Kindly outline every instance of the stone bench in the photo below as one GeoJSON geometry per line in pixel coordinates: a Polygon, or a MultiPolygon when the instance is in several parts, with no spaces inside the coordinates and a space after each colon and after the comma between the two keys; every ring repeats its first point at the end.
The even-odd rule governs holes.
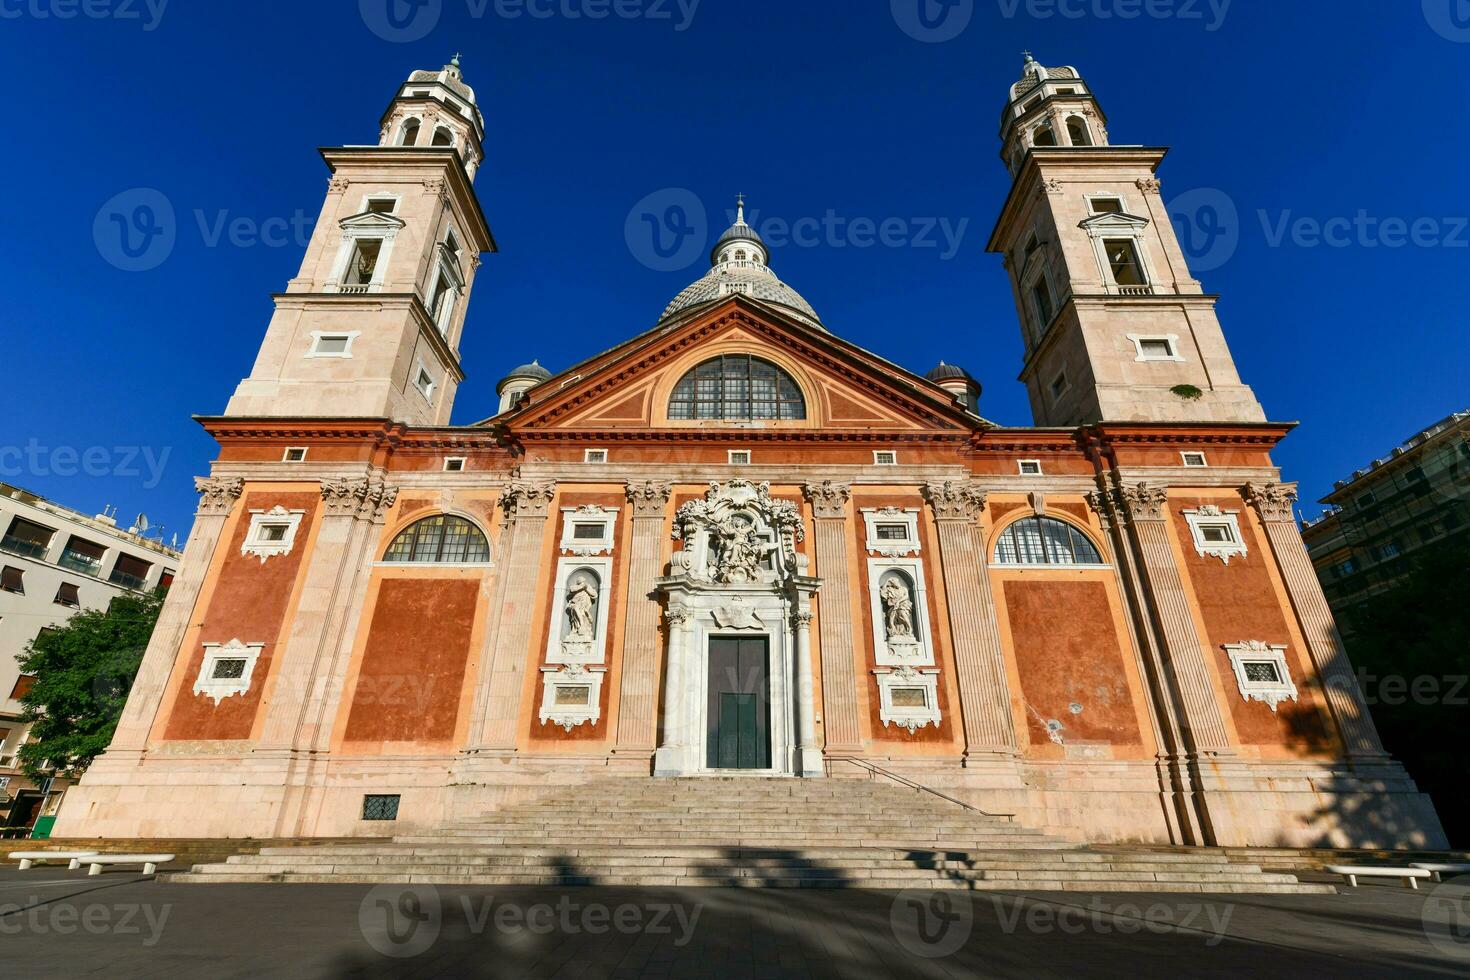
{"type": "Polygon", "coordinates": [[[1450,863],[1416,862],[1411,867],[1427,871],[1431,874],[1433,881],[1440,882],[1443,874],[1459,874],[1470,873],[1470,863],[1450,863]]]}
{"type": "Polygon", "coordinates": [[[1331,873],[1343,875],[1351,887],[1357,887],[1359,877],[1391,877],[1405,879],[1410,888],[1418,890],[1417,879],[1431,877],[1431,872],[1418,866],[1406,867],[1352,865],[1327,865],[1324,870],[1331,873]]]}
{"type": "Polygon", "coordinates": [[[94,857],[99,852],[93,851],[72,851],[58,850],[56,851],[24,851],[10,852],[9,857],[13,860],[19,860],[19,870],[27,870],[38,862],[45,862],[55,859],[65,859],[69,861],[68,868],[73,871],[79,867],[80,859],[94,857]]]}
{"type": "Polygon", "coordinates": [[[143,864],[143,874],[156,874],[157,865],[174,860],[175,854],[160,853],[131,855],[125,854],[96,854],[84,859],[89,865],[88,876],[100,875],[104,865],[143,864]]]}

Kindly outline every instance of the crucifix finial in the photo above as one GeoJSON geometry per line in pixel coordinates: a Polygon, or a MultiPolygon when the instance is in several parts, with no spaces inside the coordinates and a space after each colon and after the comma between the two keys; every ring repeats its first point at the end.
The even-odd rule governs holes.
{"type": "Polygon", "coordinates": [[[452,65],[455,67],[459,67],[460,64],[461,54],[460,52],[456,52],[453,56],[450,63],[452,65]]]}
{"type": "Polygon", "coordinates": [[[745,195],[741,192],[737,192],[737,224],[744,224],[744,211],[745,195]]]}

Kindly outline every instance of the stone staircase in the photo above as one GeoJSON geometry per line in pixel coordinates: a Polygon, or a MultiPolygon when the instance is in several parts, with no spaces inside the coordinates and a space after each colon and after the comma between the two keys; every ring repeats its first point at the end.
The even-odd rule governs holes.
{"type": "Polygon", "coordinates": [[[434,832],[394,837],[391,843],[333,844],[300,848],[264,848],[168,877],[185,882],[391,882],[454,885],[529,885],[952,888],[987,890],[1300,893],[1334,891],[1216,853],[1171,853],[1076,845],[897,784],[851,779],[812,780],[704,777],[685,779],[610,779],[562,790],[529,803],[463,818],[434,832]]]}

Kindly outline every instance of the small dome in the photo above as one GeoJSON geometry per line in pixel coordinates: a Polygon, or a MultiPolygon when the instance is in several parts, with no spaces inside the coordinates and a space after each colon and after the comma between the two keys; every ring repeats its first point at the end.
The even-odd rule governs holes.
{"type": "Polygon", "coordinates": [[[948,380],[961,379],[973,382],[974,378],[964,369],[956,365],[949,364],[942,360],[939,364],[925,375],[927,380],[938,383],[948,380]]]}
{"type": "Polygon", "coordinates": [[[440,82],[474,106],[475,103],[475,93],[463,80],[457,53],[451,61],[438,71],[428,70],[417,70],[411,73],[408,82],[440,82]]]}
{"type": "Polygon", "coordinates": [[[740,218],[720,236],[711,252],[711,261],[716,261],[718,254],[724,246],[733,241],[748,241],[758,246],[768,257],[769,251],[759,234],[744,221],[742,208],[740,218]]]}
{"type": "Polygon", "coordinates": [[[510,382],[520,379],[530,379],[536,384],[549,380],[552,376],[551,372],[539,364],[539,361],[534,360],[529,364],[521,365],[510,372],[498,383],[497,389],[503,388],[510,382]]]}

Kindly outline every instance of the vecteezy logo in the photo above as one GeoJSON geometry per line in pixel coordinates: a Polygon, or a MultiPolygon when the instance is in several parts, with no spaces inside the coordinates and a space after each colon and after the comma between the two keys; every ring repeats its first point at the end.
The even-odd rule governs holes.
{"type": "Polygon", "coordinates": [[[94,218],[93,232],[94,242],[101,256],[118,269],[130,272],[146,271],[155,268],[168,258],[176,242],[177,224],[172,204],[164,194],[154,188],[135,188],[118,193],[103,204],[94,218]]]}
{"type": "Polygon", "coordinates": [[[1431,27],[1437,33],[1448,40],[1459,43],[1470,43],[1470,0],[1422,0],[1424,16],[1431,27]]]}
{"type": "Polygon", "coordinates": [[[974,0],[890,0],[892,16],[900,28],[911,37],[924,43],[942,43],[958,37],[968,26],[974,14],[974,0]]]}
{"type": "Polygon", "coordinates": [[[424,38],[438,25],[442,12],[443,0],[359,0],[360,15],[368,29],[383,40],[394,43],[410,43],[424,38]]]}
{"type": "Polygon", "coordinates": [[[436,942],[442,925],[442,910],[437,889],[430,885],[401,885],[386,884],[373,887],[362,901],[359,911],[359,926],[361,933],[370,946],[382,955],[395,958],[409,958],[422,954],[436,942]]]}
{"type": "Polygon", "coordinates": [[[1470,886],[1451,881],[1436,885],[1428,892],[1421,910],[1421,923],[1426,936],[1435,948],[1462,962],[1470,961],[1470,886]]]}
{"type": "Polygon", "coordinates": [[[961,892],[918,890],[904,890],[897,895],[890,909],[890,926],[898,943],[911,954],[927,958],[937,958],[950,955],[961,949],[969,938],[973,927],[973,908],[968,896],[961,892]]]}
{"type": "Polygon", "coordinates": [[[701,255],[708,237],[708,219],[703,203],[692,191],[682,188],[665,188],[648,195],[636,203],[629,212],[625,222],[625,239],[632,254],[641,263],[654,271],[669,272],[687,268],[701,255]]]}
{"type": "Polygon", "coordinates": [[[1221,268],[1233,257],[1239,245],[1241,228],[1238,210],[1233,200],[1221,190],[1213,188],[1199,188],[1179,195],[1169,202],[1167,209],[1192,272],[1205,272],[1221,268]]]}

